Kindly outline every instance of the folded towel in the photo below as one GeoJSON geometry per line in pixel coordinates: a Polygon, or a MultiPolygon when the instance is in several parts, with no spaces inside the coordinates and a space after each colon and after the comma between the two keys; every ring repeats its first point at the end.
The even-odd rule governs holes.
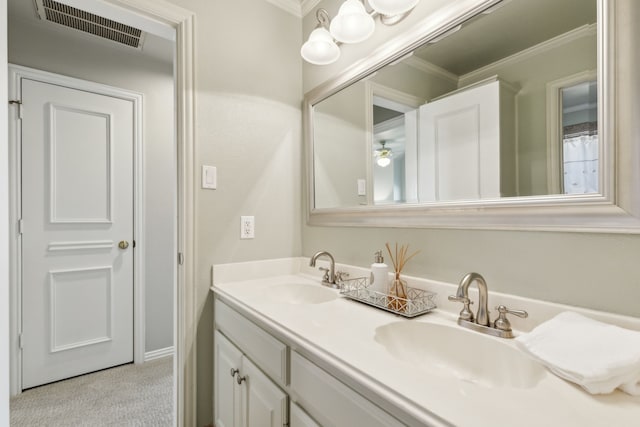
{"type": "Polygon", "coordinates": [[[552,319],[541,324],[529,333],[515,338],[518,346],[543,364],[555,374],[579,385],[592,394],[602,394],[609,393],[618,388],[631,395],[640,395],[640,332],[633,331],[597,321],[573,312],[563,312],[552,319]]]}

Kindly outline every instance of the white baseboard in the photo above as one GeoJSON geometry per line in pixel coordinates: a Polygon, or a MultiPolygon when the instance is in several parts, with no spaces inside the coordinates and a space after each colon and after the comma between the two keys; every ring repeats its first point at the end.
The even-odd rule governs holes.
{"type": "Polygon", "coordinates": [[[172,356],[174,355],[174,347],[172,346],[160,349],[147,352],[145,352],[144,356],[144,360],[145,362],[165,357],[172,356]]]}

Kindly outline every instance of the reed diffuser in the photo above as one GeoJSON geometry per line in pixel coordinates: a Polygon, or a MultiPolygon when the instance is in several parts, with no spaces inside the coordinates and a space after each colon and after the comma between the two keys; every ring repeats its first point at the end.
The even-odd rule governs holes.
{"type": "Polygon", "coordinates": [[[407,301],[407,293],[406,282],[399,277],[404,267],[409,260],[419,253],[419,250],[410,255],[407,255],[409,247],[409,245],[403,245],[399,248],[397,242],[395,245],[395,250],[393,253],[390,246],[387,242],[386,247],[394,268],[395,276],[390,286],[387,301],[387,307],[396,311],[402,312],[406,309],[407,301]]]}

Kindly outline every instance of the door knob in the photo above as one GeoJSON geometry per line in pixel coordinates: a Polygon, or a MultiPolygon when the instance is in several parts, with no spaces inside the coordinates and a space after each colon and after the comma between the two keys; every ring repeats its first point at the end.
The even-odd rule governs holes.
{"type": "Polygon", "coordinates": [[[120,241],[118,245],[120,249],[127,249],[129,247],[129,243],[128,242],[123,240],[124,241],[120,241]]]}

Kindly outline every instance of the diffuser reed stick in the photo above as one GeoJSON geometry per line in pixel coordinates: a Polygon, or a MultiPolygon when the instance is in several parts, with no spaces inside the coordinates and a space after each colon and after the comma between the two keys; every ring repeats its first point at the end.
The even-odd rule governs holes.
{"type": "Polygon", "coordinates": [[[399,277],[407,262],[421,251],[417,251],[410,255],[407,255],[409,247],[409,245],[401,245],[399,249],[396,241],[395,245],[395,249],[392,253],[391,247],[387,241],[386,246],[390,258],[394,267],[395,278],[390,286],[387,307],[397,311],[403,311],[406,309],[407,297],[406,282],[399,277]]]}

